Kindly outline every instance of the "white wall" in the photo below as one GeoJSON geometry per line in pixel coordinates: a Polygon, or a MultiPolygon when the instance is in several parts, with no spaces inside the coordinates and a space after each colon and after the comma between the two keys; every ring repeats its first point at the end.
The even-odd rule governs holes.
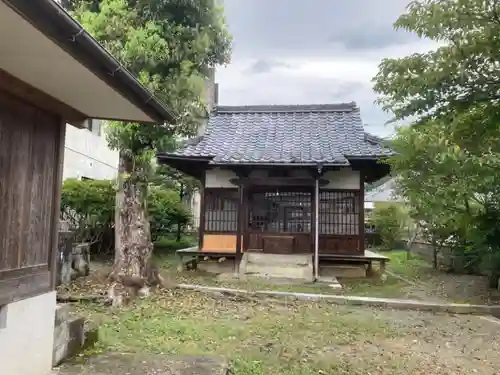
{"type": "MultiPolygon", "coordinates": [[[[88,129],[78,129],[67,124],[66,129],[65,151],[64,160],[63,179],[72,178],[80,178],[84,177],[98,180],[105,179],[116,179],[118,172],[118,162],[119,156],[118,151],[109,149],[104,132],[103,125],[99,132],[98,125],[94,127],[92,131],[88,129]]],[[[93,120],[95,125],[97,120],[93,120]]]]}
{"type": "MultiPolygon", "coordinates": [[[[327,171],[321,178],[328,180],[328,184],[322,187],[322,189],[353,189],[358,190],[360,187],[360,175],[358,171],[354,171],[349,168],[343,168],[337,171],[327,171]]],[[[206,182],[205,186],[208,188],[236,188],[235,184],[231,184],[230,180],[238,177],[233,171],[224,169],[215,168],[207,171],[206,174],[206,182]]],[[[298,170],[292,173],[298,177],[302,175],[307,176],[307,172],[298,170]]]]}
{"type": "Polygon", "coordinates": [[[349,168],[343,168],[337,171],[327,171],[321,178],[330,181],[327,185],[320,187],[323,189],[353,189],[357,190],[360,189],[360,175],[359,171],[354,171],[349,168]]]}
{"type": "Polygon", "coordinates": [[[196,231],[199,227],[200,221],[201,199],[201,195],[199,190],[195,190],[197,191],[194,191],[190,199],[189,206],[191,210],[192,220],[192,228],[196,231]]]}
{"type": "Polygon", "coordinates": [[[225,169],[215,168],[216,169],[207,170],[205,178],[205,187],[210,188],[236,188],[238,187],[229,181],[232,179],[238,178],[236,174],[233,171],[225,169]]]}
{"type": "Polygon", "coordinates": [[[46,375],[50,373],[52,366],[53,345],[56,302],[56,291],[44,294],[2,306],[0,312],[0,374],[5,375],[46,375]]]}

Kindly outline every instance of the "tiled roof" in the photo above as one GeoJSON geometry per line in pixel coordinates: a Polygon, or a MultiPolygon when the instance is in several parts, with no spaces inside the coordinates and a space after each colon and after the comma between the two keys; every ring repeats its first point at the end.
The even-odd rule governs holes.
{"type": "Polygon", "coordinates": [[[390,179],[374,189],[370,191],[365,194],[365,202],[402,202],[403,200],[396,194],[395,187],[395,183],[394,179],[390,179]]]}
{"type": "Polygon", "coordinates": [[[392,153],[381,145],[381,140],[364,132],[359,109],[354,102],[343,104],[315,105],[286,105],[218,107],[211,117],[203,135],[186,142],[175,154],[183,157],[196,156],[214,157],[212,163],[220,164],[245,163],[286,163],[309,164],[319,163],[341,165],[349,165],[349,158],[374,158],[392,153]]]}

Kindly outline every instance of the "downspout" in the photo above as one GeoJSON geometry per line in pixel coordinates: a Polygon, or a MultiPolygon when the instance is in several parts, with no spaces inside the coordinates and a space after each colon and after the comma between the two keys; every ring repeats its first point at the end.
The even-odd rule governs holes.
{"type": "Polygon", "coordinates": [[[315,218],[314,233],[314,277],[316,281],[319,279],[319,179],[322,173],[323,168],[321,164],[318,164],[317,169],[317,174],[315,178],[315,210],[314,214],[315,218]]]}

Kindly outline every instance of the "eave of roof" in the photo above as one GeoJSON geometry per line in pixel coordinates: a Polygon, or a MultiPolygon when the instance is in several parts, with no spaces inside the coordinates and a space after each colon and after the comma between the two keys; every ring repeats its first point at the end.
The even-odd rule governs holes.
{"type": "Polygon", "coordinates": [[[125,68],[108,52],[75,20],[57,3],[52,0],[1,0],[42,33],[49,38],[67,53],[128,100],[150,117],[155,123],[176,123],[175,115],[125,68]]]}

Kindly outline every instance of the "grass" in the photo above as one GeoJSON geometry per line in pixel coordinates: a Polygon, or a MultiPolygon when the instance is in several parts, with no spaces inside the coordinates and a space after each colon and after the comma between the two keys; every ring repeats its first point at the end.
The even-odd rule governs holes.
{"type": "Polygon", "coordinates": [[[390,258],[388,265],[389,270],[412,281],[419,281],[423,275],[432,272],[432,266],[425,260],[417,254],[409,253],[405,250],[394,250],[383,254],[390,258]]]}
{"type": "MultiPolygon", "coordinates": [[[[99,327],[100,342],[88,354],[115,352],[172,355],[221,355],[230,361],[234,375],[310,375],[314,374],[342,375],[424,373],[442,374],[455,372],[446,372],[432,359],[422,357],[427,366],[415,361],[413,351],[420,352],[415,346],[430,342],[432,352],[442,335],[430,338],[426,335],[444,326],[437,321],[434,328],[422,331],[421,327],[431,323],[431,319],[442,319],[434,316],[423,318],[417,313],[410,315],[406,312],[384,312],[380,310],[330,305],[324,302],[287,301],[268,298],[216,297],[194,291],[172,290],[154,293],[149,299],[139,300],[129,306],[117,309],[94,304],[79,304],[76,308],[80,314],[99,327]]],[[[158,253],[156,261],[178,281],[246,289],[266,289],[317,292],[325,292],[324,286],[276,285],[256,280],[244,282],[217,280],[211,275],[195,272],[178,272],[175,253],[158,253]]],[[[407,284],[390,276],[386,281],[365,279],[361,280],[343,280],[346,294],[386,297],[399,297],[407,284]]],[[[387,253],[393,261],[390,269],[407,277],[417,277],[420,273],[419,259],[406,260],[404,252],[387,253]]],[[[451,321],[451,331],[456,332],[457,323],[451,321]]],[[[93,285],[102,283],[102,279],[95,279],[93,285]]],[[[74,285],[88,285],[77,280],[74,285]]],[[[445,335],[447,346],[450,338],[445,335]]]]}
{"type": "MultiPolygon", "coordinates": [[[[164,269],[178,282],[182,283],[241,289],[253,291],[258,290],[271,290],[287,292],[331,294],[338,294],[375,297],[396,298],[407,298],[418,299],[418,297],[407,292],[408,283],[395,277],[389,276],[383,279],[377,276],[371,278],[353,279],[346,278],[339,280],[343,287],[343,290],[334,289],[325,284],[312,283],[310,284],[290,284],[272,283],[265,280],[254,279],[242,280],[220,280],[215,275],[199,271],[194,271],[178,272],[177,267],[179,260],[173,251],[168,253],[162,253],[157,256],[157,262],[164,269]]],[[[396,273],[400,274],[402,270],[405,270],[405,260],[401,256],[399,252],[395,252],[394,256],[398,264],[396,273]]],[[[418,270],[406,270],[405,276],[418,270]]],[[[412,265],[416,266],[416,262],[412,261],[412,265]]]]}
{"type": "Polygon", "coordinates": [[[132,306],[116,310],[94,305],[82,305],[78,307],[78,312],[99,326],[100,342],[92,353],[112,351],[138,353],[154,353],[182,355],[219,355],[231,360],[234,374],[243,375],[273,375],[282,374],[293,375],[326,374],[365,374],[363,365],[358,368],[357,361],[347,361],[336,356],[337,348],[393,338],[398,334],[388,323],[378,321],[371,313],[360,316],[346,307],[339,307],[316,303],[290,303],[283,305],[274,300],[248,301],[218,300],[199,293],[183,291],[157,295],[151,299],[138,302],[132,306]]]}
{"type": "Polygon", "coordinates": [[[406,288],[408,287],[408,283],[394,277],[388,276],[384,281],[378,278],[356,279],[341,279],[339,280],[344,289],[343,294],[349,295],[370,297],[391,298],[404,298],[419,299],[416,297],[406,292],[406,288]]]}
{"type": "Polygon", "coordinates": [[[242,280],[234,279],[218,279],[215,275],[201,271],[186,271],[180,272],[176,269],[179,263],[179,257],[173,252],[159,252],[156,257],[156,262],[173,278],[179,283],[194,284],[247,290],[251,291],[260,290],[273,290],[287,292],[310,293],[323,293],[330,294],[335,293],[335,290],[327,285],[321,284],[305,284],[299,283],[295,284],[289,283],[272,283],[265,280],[255,279],[242,280]]]}

